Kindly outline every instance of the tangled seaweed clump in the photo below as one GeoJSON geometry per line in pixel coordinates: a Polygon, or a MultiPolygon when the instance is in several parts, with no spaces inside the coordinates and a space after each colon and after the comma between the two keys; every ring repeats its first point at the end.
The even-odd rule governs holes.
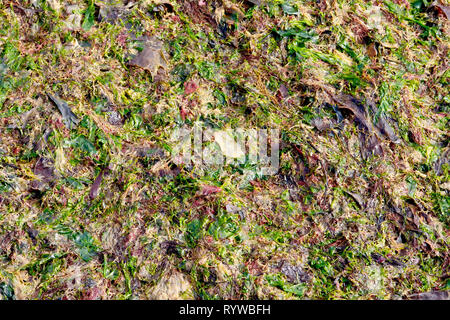
{"type": "MultiPolygon", "coordinates": [[[[416,299],[447,298],[450,288],[449,219],[449,1],[403,0],[304,0],[241,1],[227,0],[137,0],[133,1],[85,0],[0,0],[0,299],[416,299]],[[172,131],[197,125],[213,130],[275,128],[279,130],[279,168],[274,175],[263,175],[253,161],[229,162],[208,169],[173,160],[172,131]]],[[[216,135],[218,147],[227,155],[229,143],[226,137],[216,135]]]]}

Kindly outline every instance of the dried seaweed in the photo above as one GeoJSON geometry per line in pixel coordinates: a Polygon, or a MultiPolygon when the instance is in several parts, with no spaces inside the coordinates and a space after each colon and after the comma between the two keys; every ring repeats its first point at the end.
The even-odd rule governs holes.
{"type": "Polygon", "coordinates": [[[231,0],[69,1],[0,1],[0,236],[0,299],[448,299],[450,202],[448,131],[448,7],[445,1],[243,1],[231,0]],[[279,140],[269,137],[279,149],[279,167],[273,175],[264,175],[261,159],[248,155],[253,142],[238,143],[241,132],[234,129],[279,130],[279,140]],[[206,166],[207,154],[195,149],[191,161],[172,155],[179,141],[172,136],[175,130],[200,128],[211,139],[200,144],[225,157],[223,165],[206,166]],[[49,108],[49,99],[58,109],[49,108]]]}
{"type": "Polygon", "coordinates": [[[78,117],[74,114],[66,102],[48,93],[47,94],[47,95],[54,104],[56,105],[62,116],[65,124],[67,128],[72,129],[72,127],[77,125],[79,121],[78,117]]]}
{"type": "Polygon", "coordinates": [[[155,78],[160,67],[165,68],[166,64],[163,51],[163,42],[154,37],[146,39],[143,45],[143,50],[132,59],[129,64],[133,66],[137,66],[149,71],[154,79],[155,78]]]}

